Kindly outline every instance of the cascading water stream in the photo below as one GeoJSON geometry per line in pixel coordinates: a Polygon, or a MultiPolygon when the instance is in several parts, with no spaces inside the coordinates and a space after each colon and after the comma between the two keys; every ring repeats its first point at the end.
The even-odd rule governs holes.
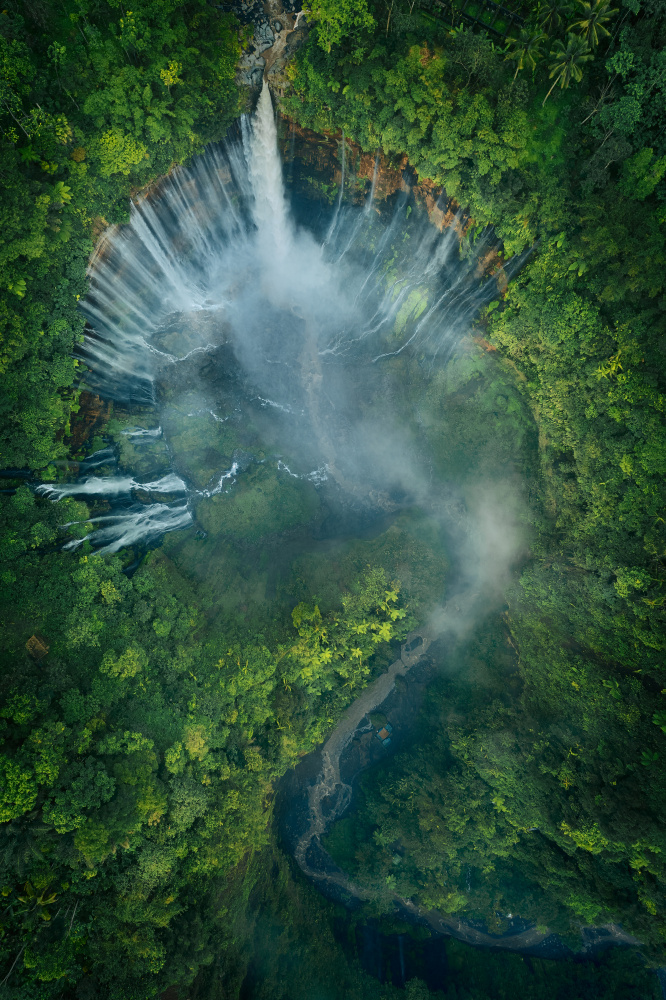
{"type": "Polygon", "coordinates": [[[264,81],[257,107],[250,143],[249,167],[254,199],[252,213],[259,237],[258,244],[261,254],[267,262],[269,272],[280,262],[286,263],[293,245],[292,223],[288,212],[283,184],[282,165],[278,150],[277,132],[272,102],[268,84],[264,81]]]}

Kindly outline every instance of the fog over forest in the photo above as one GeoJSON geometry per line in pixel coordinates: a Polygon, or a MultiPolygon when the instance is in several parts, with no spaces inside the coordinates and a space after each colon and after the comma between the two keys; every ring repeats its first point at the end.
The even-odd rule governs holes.
{"type": "Polygon", "coordinates": [[[661,0],[477,3],[449,0],[247,0],[135,0],[9,0],[0,17],[2,206],[0,485],[0,1000],[424,1000],[641,1000],[666,996],[666,701],[666,384],[666,4],[661,0]]]}

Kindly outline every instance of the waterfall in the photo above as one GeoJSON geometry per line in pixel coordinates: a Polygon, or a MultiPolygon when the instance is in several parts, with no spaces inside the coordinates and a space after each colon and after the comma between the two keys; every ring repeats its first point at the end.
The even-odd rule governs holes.
{"type": "MultiPolygon", "coordinates": [[[[420,223],[407,223],[410,193],[406,187],[396,199],[392,218],[382,219],[373,211],[380,161],[375,161],[370,191],[363,210],[345,203],[346,144],[343,135],[341,188],[321,245],[292,222],[285,192],[273,105],[268,85],[264,83],[254,117],[243,116],[234,138],[213,147],[187,167],[177,167],[159,187],[132,204],[130,225],[112,228],[99,245],[91,271],[90,291],[81,306],[90,327],[80,355],[90,369],[88,385],[103,397],[141,405],[155,404],[156,383],[176,364],[185,364],[194,351],[211,352],[224,340],[219,327],[228,323],[235,337],[235,348],[242,366],[264,355],[265,343],[252,342],[273,325],[275,309],[288,310],[306,322],[322,353],[343,354],[365,339],[379,341],[374,358],[388,357],[407,344],[427,343],[432,354],[455,339],[472,312],[498,293],[494,281],[479,288],[474,279],[476,253],[463,262],[457,260],[457,225],[439,233],[422,214],[420,223]],[[168,324],[189,324],[188,340],[166,337],[168,324]],[[400,313],[397,345],[393,328],[400,313]]],[[[296,346],[288,359],[284,338],[280,338],[281,361],[293,364],[296,346]]],[[[273,385],[263,385],[257,394],[274,400],[273,385]]]]}
{"type": "Polygon", "coordinates": [[[127,494],[137,491],[147,494],[176,494],[186,492],[186,486],[183,480],[174,473],[170,473],[158,480],[145,483],[141,483],[132,477],[122,476],[89,477],[76,483],[57,485],[43,484],[37,488],[37,492],[56,500],[66,497],[78,497],[91,496],[106,497],[127,494]]]}
{"type": "Polygon", "coordinates": [[[374,202],[377,184],[379,168],[379,153],[377,153],[375,157],[372,180],[371,183],[371,189],[368,197],[366,201],[365,212],[367,214],[372,210],[374,202]]]}
{"type": "MultiPolygon", "coordinates": [[[[37,487],[36,492],[56,502],[66,497],[73,497],[82,500],[104,500],[111,509],[110,513],[90,517],[84,522],[71,522],[63,527],[84,523],[93,525],[88,537],[95,544],[101,554],[111,554],[138,542],[145,544],[158,539],[167,532],[188,526],[193,519],[187,497],[188,489],[184,481],[174,473],[169,473],[157,480],[141,482],[133,477],[114,474],[81,477],[77,482],[65,484],[43,484],[37,487]]],[[[63,545],[66,550],[75,550],[83,544],[84,538],[75,538],[63,545]]],[[[142,430],[138,436],[155,437],[154,431],[142,430]]],[[[85,463],[87,469],[94,467],[94,463],[85,463]]]]}
{"type": "Polygon", "coordinates": [[[327,233],[324,245],[329,244],[336,230],[344,195],[346,159],[346,145],[344,129],[342,131],[342,147],[341,170],[341,176],[340,187],[335,212],[327,233]]]}
{"type": "MultiPolygon", "coordinates": [[[[127,513],[116,513],[92,517],[88,522],[95,526],[89,538],[93,538],[99,554],[114,554],[122,548],[138,544],[144,545],[157,541],[166,533],[189,526],[192,521],[192,514],[187,502],[174,505],[158,503],[142,505],[127,513]]],[[[65,550],[75,550],[83,544],[83,539],[74,539],[64,545],[65,550]]]]}
{"type": "MultiPolygon", "coordinates": [[[[193,523],[201,504],[221,503],[264,450],[279,475],[309,482],[318,490],[338,489],[357,504],[393,509],[392,494],[426,495],[427,486],[411,452],[402,457],[402,431],[390,412],[375,416],[371,401],[385,375],[371,361],[392,357],[409,347],[432,358],[455,345],[474,310],[498,292],[494,281],[479,285],[478,253],[488,251],[488,240],[479,240],[466,260],[459,259],[457,226],[439,231],[422,211],[414,211],[407,184],[396,195],[390,212],[374,210],[380,163],[376,157],[369,194],[362,205],[354,185],[346,184],[347,158],[343,134],[340,191],[318,237],[292,221],[283,175],[274,110],[268,85],[264,83],[254,116],[244,116],[228,138],[170,175],[132,204],[129,225],[112,227],[100,242],[90,267],[90,290],[81,306],[89,327],[79,355],[86,367],[83,386],[117,403],[124,441],[80,466],[76,482],[42,485],[40,492],[55,502],[70,496],[90,504],[90,543],[109,553],[131,543],[152,543],[160,534],[193,523]],[[187,453],[208,446],[219,467],[187,453]],[[226,444],[214,428],[219,424],[227,427],[226,444]]],[[[322,203],[312,217],[319,223],[322,203]]]]}
{"type": "Polygon", "coordinates": [[[292,243],[292,231],[285,197],[281,162],[278,149],[277,132],[271,96],[268,84],[264,81],[254,118],[251,140],[250,171],[254,197],[253,218],[258,230],[259,244],[263,257],[273,264],[281,264],[287,259],[292,243]]]}

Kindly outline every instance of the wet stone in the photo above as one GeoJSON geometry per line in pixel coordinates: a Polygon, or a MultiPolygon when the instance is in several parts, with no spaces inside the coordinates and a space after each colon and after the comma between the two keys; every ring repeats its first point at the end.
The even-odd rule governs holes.
{"type": "Polygon", "coordinates": [[[266,21],[254,26],[255,30],[254,34],[256,42],[265,47],[271,47],[275,40],[275,36],[268,22],[266,21]]]}

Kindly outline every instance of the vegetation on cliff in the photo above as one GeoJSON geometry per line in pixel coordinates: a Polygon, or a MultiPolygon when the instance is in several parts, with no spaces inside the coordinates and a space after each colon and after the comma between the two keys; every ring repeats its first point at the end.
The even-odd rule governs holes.
{"type": "Polygon", "coordinates": [[[9,2],[0,16],[0,153],[3,180],[0,300],[2,399],[0,406],[0,468],[42,468],[68,452],[62,437],[68,433],[72,409],[76,407],[78,366],[72,351],[82,339],[83,323],[77,304],[86,291],[86,269],[94,238],[105,226],[127,220],[130,194],[224,135],[238,110],[239,96],[233,79],[241,45],[235,20],[221,15],[202,0],[133,3],[131,12],[108,0],[69,0],[56,4],[9,2]]]}
{"type": "MultiPolygon", "coordinates": [[[[21,567],[0,603],[3,659],[0,774],[1,872],[3,902],[0,947],[6,974],[17,962],[24,975],[11,977],[11,997],[54,996],[77,986],[113,997],[150,996],[174,983],[188,983],[199,966],[211,961],[225,931],[225,909],[219,899],[224,877],[250,853],[266,845],[271,783],[304,752],[312,749],[367,675],[386,664],[391,642],[411,624],[382,568],[367,572],[345,593],[334,594],[327,608],[299,602],[289,616],[288,604],[250,615],[225,614],[223,604],[183,575],[165,554],[154,553],[129,580],[119,560],[32,550],[25,543],[15,547],[13,565],[21,567]],[[34,630],[48,647],[25,652],[25,634],[34,630]],[[29,982],[52,984],[52,992],[32,993],[29,982]]],[[[22,486],[6,506],[5,539],[38,535],[41,547],[56,541],[60,508],[47,509],[22,486]]]]}

